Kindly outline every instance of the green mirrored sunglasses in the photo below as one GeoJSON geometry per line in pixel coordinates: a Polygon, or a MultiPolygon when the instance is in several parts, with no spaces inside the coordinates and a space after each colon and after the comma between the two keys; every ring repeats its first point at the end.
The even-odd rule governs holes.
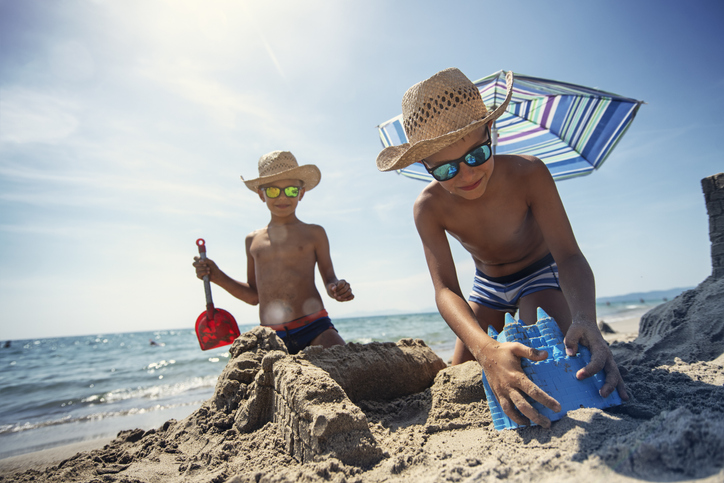
{"type": "Polygon", "coordinates": [[[266,194],[268,198],[278,198],[283,190],[286,197],[291,198],[296,198],[299,194],[301,188],[297,186],[289,186],[282,189],[282,188],[271,186],[269,187],[261,188],[266,194]]]}

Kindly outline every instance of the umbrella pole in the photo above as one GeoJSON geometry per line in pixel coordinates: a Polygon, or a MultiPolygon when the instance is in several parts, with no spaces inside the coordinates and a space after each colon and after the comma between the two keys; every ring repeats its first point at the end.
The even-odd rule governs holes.
{"type": "Polygon", "coordinates": [[[496,154],[496,150],[498,137],[498,131],[496,127],[495,126],[496,123],[494,121],[492,129],[490,130],[491,142],[492,152],[494,156],[496,154]]]}

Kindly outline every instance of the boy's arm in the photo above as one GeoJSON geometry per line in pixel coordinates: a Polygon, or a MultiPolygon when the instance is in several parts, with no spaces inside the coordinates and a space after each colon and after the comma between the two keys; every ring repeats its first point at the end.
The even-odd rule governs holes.
{"type": "Polygon", "coordinates": [[[194,261],[193,265],[196,269],[196,274],[199,279],[203,279],[205,275],[209,275],[209,280],[221,287],[235,297],[251,305],[257,305],[259,302],[258,294],[256,288],[254,260],[250,253],[250,248],[253,235],[249,235],[246,239],[247,271],[248,283],[240,282],[230,277],[217,267],[214,261],[210,259],[202,260],[198,257],[194,257],[194,261]]]}
{"type": "Polygon", "coordinates": [[[608,345],[603,338],[596,324],[595,299],[595,283],[592,271],[577,243],[566,213],[549,170],[541,161],[536,159],[533,164],[533,170],[528,182],[529,205],[552,255],[558,266],[560,286],[571,310],[572,323],[565,336],[566,351],[570,356],[577,352],[579,342],[588,347],[591,352],[591,362],[577,373],[577,378],[582,379],[592,376],[604,368],[607,380],[600,391],[602,396],[606,397],[618,387],[620,397],[627,401],[628,396],[617,366],[608,345]]]}
{"type": "Polygon", "coordinates": [[[328,238],[324,229],[320,226],[314,226],[314,237],[318,268],[326,288],[328,295],[338,301],[349,301],[354,299],[350,284],[343,280],[338,280],[335,274],[331,258],[328,238]]]}
{"type": "Polygon", "coordinates": [[[462,295],[458,282],[453,259],[444,229],[429,210],[426,210],[419,198],[415,205],[415,222],[422,241],[427,263],[434,287],[437,306],[441,314],[451,328],[467,347],[484,370],[488,381],[504,412],[518,424],[527,425],[526,417],[544,427],[550,427],[550,420],[538,413],[525,398],[525,394],[554,411],[560,411],[560,404],[534,384],[523,372],[520,363],[521,357],[537,360],[545,360],[547,353],[538,351],[519,343],[498,343],[485,333],[467,302],[462,295]]]}

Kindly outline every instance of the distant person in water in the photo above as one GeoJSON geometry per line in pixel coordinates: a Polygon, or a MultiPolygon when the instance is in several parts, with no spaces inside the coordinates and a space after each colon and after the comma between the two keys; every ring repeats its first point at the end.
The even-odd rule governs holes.
{"type": "Polygon", "coordinates": [[[311,345],[320,345],[326,348],[345,344],[330,319],[315,284],[315,266],[319,269],[327,294],[339,302],[351,301],[354,297],[349,283],[336,277],[331,259],[329,242],[325,231],[321,226],[302,222],[296,215],[296,210],[305,193],[318,185],[322,175],[315,165],[299,165],[291,152],[275,151],[261,157],[258,164],[259,178],[243,181],[249,189],[257,193],[272,215],[268,225],[249,234],[245,241],[247,260],[247,282],[237,281],[225,274],[212,260],[195,257],[193,262],[198,279],[208,275],[210,281],[218,285],[237,298],[251,305],[259,304],[260,324],[272,328],[284,342],[289,352],[293,354],[311,345]]]}
{"type": "Polygon", "coordinates": [[[491,112],[487,109],[476,86],[458,69],[447,69],[411,87],[402,99],[403,125],[410,143],[385,148],[377,157],[377,168],[382,171],[398,170],[419,161],[435,180],[424,188],[414,204],[414,219],[422,244],[434,287],[437,306],[442,316],[458,337],[453,357],[453,365],[475,359],[481,366],[504,412],[517,424],[526,425],[529,419],[547,428],[551,422],[535,410],[526,397],[530,397],[554,411],[560,411],[560,404],[534,384],[522,371],[520,358],[542,361],[548,354],[517,343],[498,343],[486,334],[489,325],[499,331],[504,327],[504,314],[519,311],[519,318],[529,324],[537,322],[536,309],[540,307],[556,320],[565,334],[566,353],[575,355],[579,343],[587,346],[592,354],[591,362],[576,374],[579,379],[588,378],[605,368],[606,380],[600,393],[605,398],[617,388],[622,399],[628,399],[617,365],[596,324],[595,294],[593,274],[577,243],[550,172],[538,158],[525,155],[493,155],[491,132],[493,122],[506,110],[512,94],[513,74],[507,73],[507,94],[491,112]],[[459,241],[471,255],[476,268],[473,289],[467,301],[461,291],[447,234],[459,241]]]}

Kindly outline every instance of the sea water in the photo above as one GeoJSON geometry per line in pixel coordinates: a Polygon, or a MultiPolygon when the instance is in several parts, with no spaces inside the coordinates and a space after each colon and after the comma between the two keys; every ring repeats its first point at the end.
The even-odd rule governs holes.
{"type": "MultiPolygon", "coordinates": [[[[0,349],[0,459],[62,445],[100,438],[111,438],[122,430],[140,428],[146,430],[160,426],[169,419],[182,420],[213,395],[216,380],[229,359],[228,346],[206,351],[201,351],[193,328],[186,329],[9,341],[9,346],[0,349]]],[[[439,314],[429,313],[333,319],[334,324],[345,341],[360,343],[394,341],[407,337],[423,339],[445,362],[451,358],[456,337],[439,314]]],[[[633,303],[599,304],[597,314],[615,327],[615,320],[639,314],[659,303],[633,303]]],[[[242,332],[250,330],[254,325],[239,326],[242,332]]]]}

